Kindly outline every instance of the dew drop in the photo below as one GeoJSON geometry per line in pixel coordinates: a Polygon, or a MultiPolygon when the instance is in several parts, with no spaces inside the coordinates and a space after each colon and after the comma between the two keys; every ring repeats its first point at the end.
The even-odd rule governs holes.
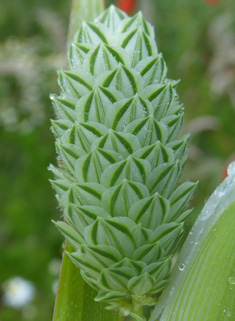
{"type": "Polygon", "coordinates": [[[170,296],[174,293],[175,287],[172,287],[170,291],[170,296]]]}
{"type": "Polygon", "coordinates": [[[224,196],[225,192],[226,191],[221,191],[218,193],[218,197],[220,197],[224,196]]]}
{"type": "Polygon", "coordinates": [[[185,265],[183,264],[179,264],[178,268],[179,268],[180,271],[183,271],[185,267],[185,265]]]}
{"type": "Polygon", "coordinates": [[[235,285],[235,277],[229,277],[228,279],[228,283],[231,285],[235,285]]]}
{"type": "Polygon", "coordinates": [[[49,98],[52,100],[55,100],[56,95],[54,94],[50,94],[49,98]]]}

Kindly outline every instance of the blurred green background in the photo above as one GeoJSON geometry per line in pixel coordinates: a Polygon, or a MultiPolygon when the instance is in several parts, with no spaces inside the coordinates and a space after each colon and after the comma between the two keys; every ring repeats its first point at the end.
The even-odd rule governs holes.
{"type": "MultiPolygon", "coordinates": [[[[52,319],[56,283],[58,279],[63,240],[51,222],[51,219],[58,219],[61,215],[48,180],[51,176],[46,167],[51,163],[56,163],[54,140],[50,130],[49,119],[54,117],[48,94],[59,92],[56,70],[66,65],[66,40],[71,2],[63,0],[38,1],[32,0],[1,0],[0,5],[0,170],[0,202],[1,206],[0,225],[0,321],[19,321],[23,320],[48,321],[52,319]],[[8,295],[16,296],[20,288],[20,283],[14,277],[20,277],[22,282],[30,281],[32,299],[17,305],[9,301],[8,295]]],[[[225,175],[227,165],[235,156],[235,0],[143,0],[138,2],[136,10],[142,9],[147,19],[155,26],[158,46],[168,65],[168,78],[181,79],[178,89],[181,100],[185,106],[185,121],[183,132],[191,131],[189,158],[184,175],[185,180],[201,180],[197,194],[194,198],[193,205],[196,209],[188,225],[190,226],[206,200],[225,175]]],[[[107,5],[115,2],[107,0],[107,5]]],[[[21,300],[24,295],[20,292],[21,300]]]]}

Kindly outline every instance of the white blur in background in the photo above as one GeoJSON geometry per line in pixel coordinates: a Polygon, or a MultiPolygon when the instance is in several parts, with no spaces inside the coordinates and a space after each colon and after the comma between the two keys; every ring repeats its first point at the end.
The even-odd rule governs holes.
{"type": "Polygon", "coordinates": [[[3,303],[4,305],[12,307],[16,309],[20,309],[28,304],[34,299],[35,295],[35,288],[33,284],[31,282],[24,279],[20,277],[15,277],[6,281],[3,285],[3,292],[4,290],[3,299],[3,303]]]}

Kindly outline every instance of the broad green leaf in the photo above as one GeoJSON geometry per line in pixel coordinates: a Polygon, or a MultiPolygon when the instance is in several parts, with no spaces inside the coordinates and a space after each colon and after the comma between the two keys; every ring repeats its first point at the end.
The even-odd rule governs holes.
{"type": "Polygon", "coordinates": [[[186,268],[183,263],[178,264],[176,268],[183,270],[181,280],[177,287],[177,298],[174,293],[171,299],[171,305],[167,305],[167,307],[163,313],[161,320],[168,320],[172,321],[181,320],[188,320],[189,316],[192,321],[197,320],[199,317],[206,321],[215,320],[215,321],[226,320],[232,320],[235,313],[234,276],[235,263],[234,256],[234,231],[235,201],[228,207],[227,207],[218,220],[211,228],[205,239],[201,240],[200,244],[194,254],[186,268]]]}

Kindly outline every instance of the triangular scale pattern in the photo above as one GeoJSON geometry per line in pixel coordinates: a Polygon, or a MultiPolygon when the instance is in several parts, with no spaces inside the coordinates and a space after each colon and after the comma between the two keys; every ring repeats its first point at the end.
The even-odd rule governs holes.
{"type": "Polygon", "coordinates": [[[176,82],[166,78],[167,67],[161,53],[158,52],[154,37],[153,27],[145,20],[141,12],[130,18],[123,12],[112,5],[93,22],[84,22],[75,36],[69,52],[69,70],[59,72],[59,84],[62,91],[60,96],[51,95],[57,118],[52,123],[52,130],[55,135],[60,167],[50,166],[56,178],[51,182],[64,213],[64,222],[56,222],[57,227],[74,248],[74,253],[68,254],[73,263],[80,268],[83,279],[97,291],[96,301],[105,302],[108,309],[118,310],[121,315],[129,315],[135,320],[146,320],[138,313],[144,305],[151,306],[155,304],[159,295],[167,283],[172,266],[172,258],[176,250],[178,241],[183,231],[184,222],[191,211],[186,208],[198,184],[187,182],[177,186],[185,161],[185,153],[188,137],[176,138],[183,121],[183,109],[176,92],[176,82]]]}

